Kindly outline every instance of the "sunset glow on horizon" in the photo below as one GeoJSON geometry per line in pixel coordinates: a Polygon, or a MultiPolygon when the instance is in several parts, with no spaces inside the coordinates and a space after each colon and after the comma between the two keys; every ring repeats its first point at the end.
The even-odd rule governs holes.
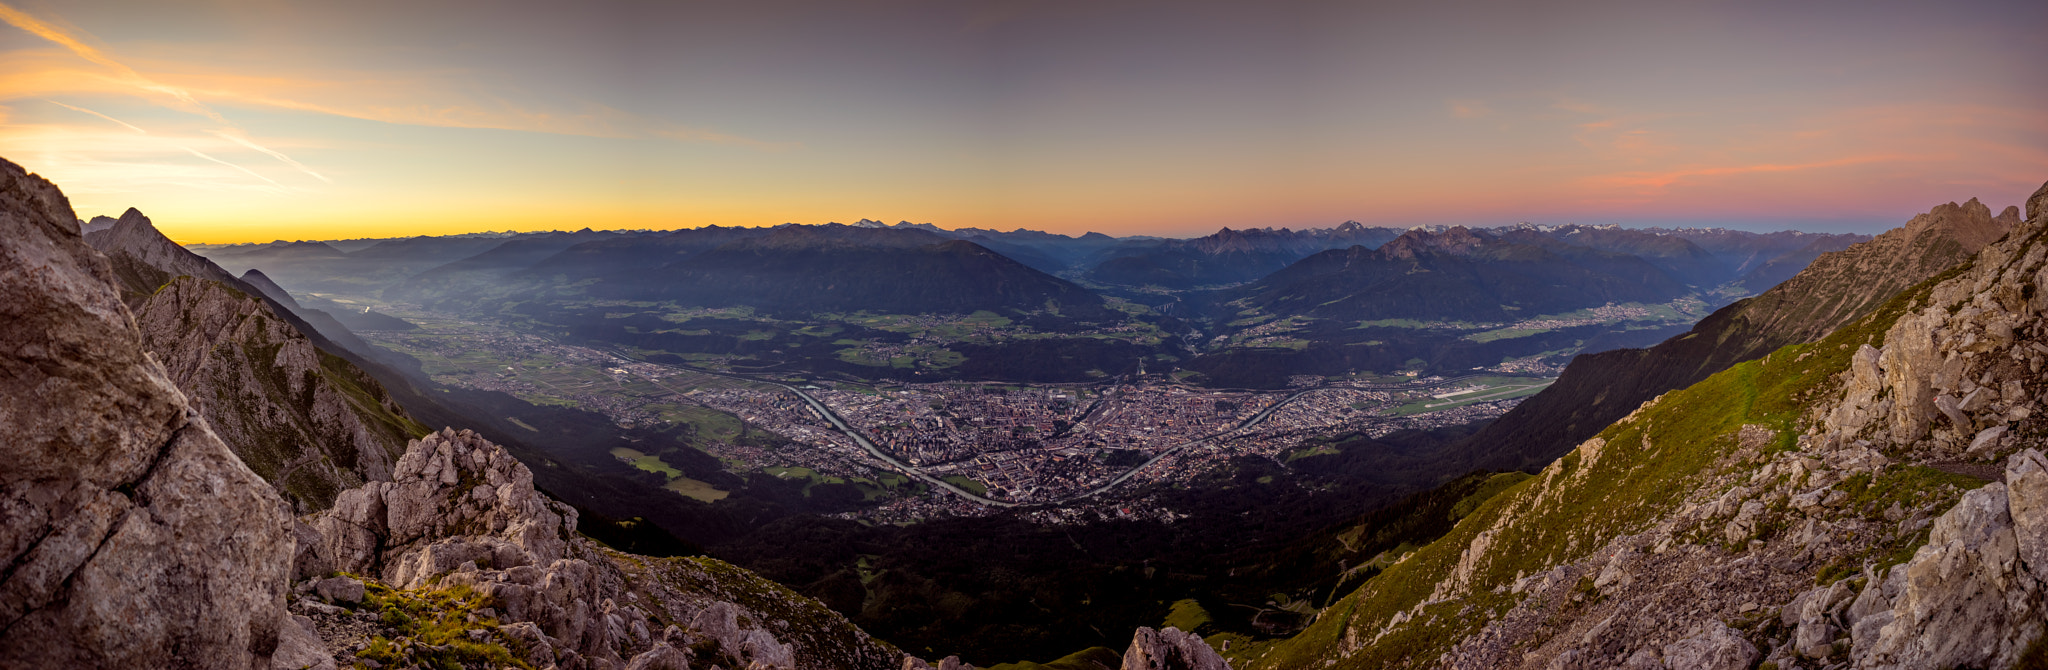
{"type": "Polygon", "coordinates": [[[2021,203],[2048,175],[2048,6],[2035,2],[1164,3],[887,1],[680,3],[131,2],[0,0],[0,155],[59,184],[83,218],[139,208],[178,241],[216,243],[522,230],[625,229],[904,220],[959,227],[1189,236],[1223,227],[1547,223],[1608,223],[1877,232],[1941,202],[1978,197],[1995,210],[2021,203]]]}

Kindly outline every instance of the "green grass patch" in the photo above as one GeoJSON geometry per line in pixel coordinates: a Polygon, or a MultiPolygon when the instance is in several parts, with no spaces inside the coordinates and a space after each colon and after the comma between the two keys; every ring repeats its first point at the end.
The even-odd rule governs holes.
{"type": "Polygon", "coordinates": [[[620,447],[609,450],[612,455],[628,462],[636,468],[646,471],[658,473],[670,478],[674,478],[682,476],[681,472],[668,465],[657,456],[650,455],[625,447],[620,447]]]}
{"type": "Polygon", "coordinates": [[[1318,443],[1311,446],[1290,451],[1284,456],[1283,463],[1291,463],[1296,460],[1316,456],[1340,454],[1334,443],[1318,443]]]}
{"type": "Polygon", "coordinates": [[[706,482],[679,476],[671,480],[664,488],[678,493],[685,496],[705,502],[713,502],[728,497],[731,493],[719,489],[706,482]]]}
{"type": "Polygon", "coordinates": [[[697,436],[728,442],[737,439],[744,431],[744,423],[736,416],[714,409],[698,405],[673,405],[665,404],[648,409],[655,409],[664,421],[692,426],[697,436]]]}
{"type": "Polygon", "coordinates": [[[1483,503],[1511,487],[1533,477],[1527,473],[1516,471],[1493,475],[1483,482],[1477,490],[1453,505],[1451,515],[1453,519],[1462,519],[1476,511],[1483,503]]]}
{"type": "Polygon", "coordinates": [[[1382,319],[1362,321],[1353,329],[1378,328],[1398,328],[1419,329],[1428,327],[1429,323],[1413,319],[1382,319]]]}
{"type": "Polygon", "coordinates": [[[1506,328],[1487,331],[1465,336],[1463,339],[1479,343],[1483,343],[1501,340],[1521,338],[1551,332],[1551,329],[1531,329],[1506,328]]]}
{"type": "Polygon", "coordinates": [[[1926,467],[1910,465],[1885,469],[1882,475],[1873,478],[1870,473],[1857,473],[1834,486],[1848,494],[1844,505],[1868,518],[1881,518],[1884,510],[1895,504],[1906,510],[1926,504],[1931,497],[1959,497],[1960,493],[1982,487],[1988,483],[1974,477],[1950,473],[1926,467]]]}
{"type": "MultiPolygon", "coordinates": [[[[400,636],[414,639],[413,653],[420,666],[430,668],[511,667],[528,669],[532,667],[495,635],[485,637],[483,641],[470,640],[467,632],[473,629],[492,630],[499,624],[496,620],[475,614],[481,609],[498,607],[500,603],[463,585],[448,589],[427,588],[401,591],[373,582],[366,582],[366,599],[360,608],[377,614],[379,621],[396,629],[400,636]]],[[[387,666],[405,663],[405,653],[391,639],[377,636],[355,657],[374,661],[387,666]]]]}
{"type": "Polygon", "coordinates": [[[1103,647],[1093,647],[1047,663],[1040,663],[1024,661],[994,665],[988,670],[1098,670],[1121,667],[1122,657],[1117,651],[1103,647]]]}
{"type": "Polygon", "coordinates": [[[1212,615],[1194,599],[1183,599],[1173,603],[1161,625],[1171,627],[1186,632],[1195,633],[1214,621],[1212,615]]]}
{"type": "Polygon", "coordinates": [[[987,492],[987,487],[980,482],[963,475],[952,475],[942,478],[942,480],[978,496],[985,496],[987,492]]]}

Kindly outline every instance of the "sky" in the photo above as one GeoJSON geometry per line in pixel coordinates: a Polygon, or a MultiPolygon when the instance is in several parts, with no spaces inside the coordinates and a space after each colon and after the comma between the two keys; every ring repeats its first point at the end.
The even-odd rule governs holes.
{"type": "Polygon", "coordinates": [[[1879,232],[1939,203],[1978,197],[1995,209],[2021,203],[2048,174],[2048,2],[1760,2],[1107,2],[1100,0],[834,0],[826,2],[406,2],[0,0],[0,155],[58,183],[82,218],[139,208],[175,239],[190,243],[379,237],[499,230],[614,229],[904,220],[956,227],[1193,236],[1223,227],[1552,223],[1606,223],[1879,232]]]}

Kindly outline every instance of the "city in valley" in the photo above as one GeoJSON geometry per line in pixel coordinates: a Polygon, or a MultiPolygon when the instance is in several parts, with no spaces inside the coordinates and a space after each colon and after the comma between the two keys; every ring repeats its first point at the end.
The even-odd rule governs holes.
{"type": "MultiPolygon", "coordinates": [[[[1331,451],[1329,435],[1383,436],[1401,430],[1450,426],[1496,417],[1553,381],[1546,366],[1516,361],[1454,377],[1296,377],[1287,391],[1202,389],[1157,374],[1082,384],[1036,385],[967,382],[888,384],[749,378],[708,369],[649,362],[618,352],[575,345],[487,322],[406,310],[420,330],[363,332],[364,338],[421,360],[426,374],[452,386],[507,393],[531,402],[576,407],[602,413],[623,426],[689,422],[697,427],[697,447],[723,460],[733,472],[763,471],[780,477],[862,484],[875,504],[844,515],[876,522],[907,522],[1020,508],[1034,518],[1055,524],[1111,516],[1172,516],[1127,495],[1146,484],[1187,480],[1229,459],[1254,455],[1284,462],[1331,451]],[[780,440],[735,439],[764,430],[780,440]]],[[[619,460],[672,477],[670,490],[710,502],[726,493],[687,478],[653,455],[618,448],[619,460]]]]}

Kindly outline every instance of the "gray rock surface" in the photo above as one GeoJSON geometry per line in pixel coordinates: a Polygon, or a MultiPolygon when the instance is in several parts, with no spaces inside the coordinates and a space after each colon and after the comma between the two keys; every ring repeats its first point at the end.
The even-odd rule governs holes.
{"type": "MultiPolygon", "coordinates": [[[[1857,668],[2008,667],[2015,662],[2026,644],[2043,632],[2039,585],[2019,562],[2019,541],[2010,511],[2010,497],[2004,484],[1994,483],[1965,494],[1960,502],[1936,519],[1927,544],[1919,549],[1913,559],[1895,570],[1904,577],[1888,611],[1859,622],[1853,650],[1857,668]]],[[[2029,543],[2048,540],[2037,535],[2029,543]]]]}
{"type": "MultiPolygon", "coordinates": [[[[393,481],[369,483],[342,493],[332,509],[305,518],[310,550],[302,553],[295,572],[307,579],[338,570],[364,575],[402,589],[467,588],[490,598],[503,625],[486,634],[517,641],[534,667],[586,668],[669,667],[685,649],[700,649],[708,655],[687,660],[694,667],[806,670],[832,668],[891,670],[903,662],[903,654],[882,648],[841,617],[811,600],[737,568],[707,559],[654,559],[606,551],[575,534],[576,512],[534,490],[531,471],[500,447],[470,432],[450,429],[416,440],[394,467],[393,481]]],[[[335,580],[310,581],[307,590],[321,594],[335,580]]],[[[300,601],[309,610],[318,602],[300,601]]]]}
{"type": "Polygon", "coordinates": [[[319,533],[319,543],[295,572],[304,577],[340,571],[372,575],[401,588],[413,588],[467,563],[488,568],[505,569],[534,565],[546,566],[567,556],[567,544],[574,533],[576,514],[570,507],[548,500],[533,488],[532,472],[501,448],[466,430],[446,429],[416,441],[394,466],[393,481],[372,483],[340,493],[333,508],[314,517],[309,524],[319,533]]]}
{"type": "Polygon", "coordinates": [[[312,589],[317,595],[330,603],[343,604],[353,604],[362,602],[365,597],[365,585],[360,581],[343,575],[315,581],[312,589]]]}
{"type": "Polygon", "coordinates": [[[1229,664],[1212,648],[1198,636],[1170,627],[1159,630],[1143,627],[1136,630],[1132,643],[1123,656],[1122,670],[1228,670],[1229,664]]]}
{"type": "Polygon", "coordinates": [[[369,376],[352,365],[321,350],[262,301],[219,282],[181,276],[158,288],[137,310],[135,318],[144,335],[144,347],[166,366],[173,381],[193,402],[231,449],[302,513],[328,508],[340,491],[371,481],[390,480],[393,464],[411,438],[423,430],[369,376]]]}
{"type": "Polygon", "coordinates": [[[141,336],[115,288],[108,261],[84,243],[67,200],[52,184],[0,159],[0,455],[0,583],[0,667],[160,667],[267,668],[283,634],[285,584],[293,543],[283,502],[230,452],[141,346],[141,336]]]}
{"type": "Polygon", "coordinates": [[[278,647],[271,660],[271,668],[275,670],[335,670],[337,666],[332,655],[325,648],[311,619],[295,615],[289,617],[289,621],[280,627],[280,638],[278,647]]]}
{"type": "MultiPolygon", "coordinates": [[[[796,668],[795,650],[776,639],[771,633],[756,626],[748,626],[741,623],[741,610],[732,603],[714,603],[700,612],[690,623],[691,629],[718,642],[720,647],[738,660],[767,668],[796,668]]],[[[958,664],[958,658],[951,658],[952,663],[958,664]]]]}
{"type": "Polygon", "coordinates": [[[2048,216],[2048,183],[2044,185],[2030,196],[2027,202],[2025,215],[2028,220],[2032,220],[2048,216]]]}
{"type": "Polygon", "coordinates": [[[2048,459],[2037,449],[2030,448],[2013,455],[2006,464],[2005,475],[2011,515],[2014,526],[2018,554],[2035,580],[2048,585],[2048,459]]]}
{"type": "Polygon", "coordinates": [[[626,666],[626,670],[690,670],[689,659],[683,652],[664,642],[657,644],[650,650],[634,656],[626,666]]]}
{"type": "Polygon", "coordinates": [[[1709,621],[1695,634],[1667,645],[1662,649],[1665,666],[1675,669],[1718,670],[1747,670],[1762,654],[1737,632],[1718,621],[1709,621]]]}

